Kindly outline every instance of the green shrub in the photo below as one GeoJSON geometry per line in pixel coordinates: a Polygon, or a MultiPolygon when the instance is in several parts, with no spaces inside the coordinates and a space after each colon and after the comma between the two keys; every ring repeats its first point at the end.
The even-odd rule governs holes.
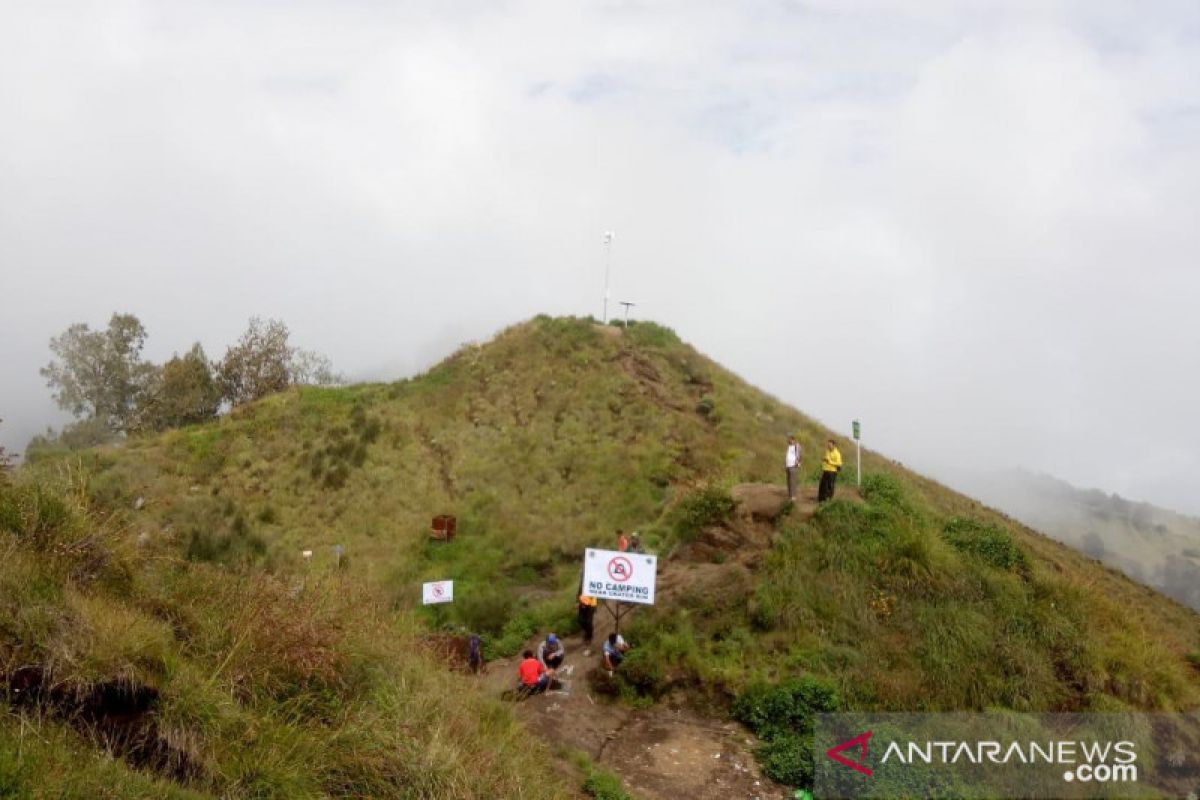
{"type": "Polygon", "coordinates": [[[902,509],[908,506],[906,490],[900,480],[891,474],[881,473],[872,473],[862,476],[862,490],[864,498],[870,502],[893,506],[902,509]]]}
{"type": "Polygon", "coordinates": [[[1024,551],[1014,540],[1010,532],[996,524],[963,517],[955,517],[946,522],[943,531],[944,538],[958,550],[996,568],[1010,571],[1028,569],[1028,559],[1024,551]]]}
{"type": "Polygon", "coordinates": [[[695,407],[696,412],[702,416],[709,417],[715,409],[715,402],[711,397],[705,396],[698,401],[695,407]]]}
{"type": "Polygon", "coordinates": [[[537,623],[530,612],[524,611],[509,619],[504,625],[498,638],[484,637],[483,642],[485,658],[490,659],[510,657],[520,652],[525,643],[537,630],[537,623]]]}
{"type": "Polygon", "coordinates": [[[682,499],[672,512],[675,533],[682,541],[691,541],[706,527],[720,524],[728,520],[736,507],[736,502],[728,492],[711,486],[688,495],[682,499]]]}
{"type": "Polygon", "coordinates": [[[31,488],[16,486],[0,490],[0,529],[25,538],[38,545],[45,545],[54,534],[62,531],[70,525],[72,517],[70,508],[62,496],[38,486],[31,488]]]}
{"type": "Polygon", "coordinates": [[[739,696],[735,702],[733,712],[735,719],[747,725],[756,735],[767,739],[791,732],[811,733],[816,714],[835,712],[840,706],[840,700],[836,690],[831,683],[809,676],[776,685],[761,683],[750,684],[739,696]]]}
{"type": "Polygon", "coordinates": [[[763,743],[755,750],[755,754],[766,776],[780,783],[791,786],[808,788],[812,786],[814,777],[814,769],[811,735],[803,735],[792,733],[787,733],[777,736],[763,743]]]}
{"type": "Polygon", "coordinates": [[[630,652],[622,662],[616,674],[621,684],[631,690],[634,696],[657,699],[663,695],[668,687],[666,677],[661,658],[648,650],[635,649],[630,652]]]}
{"type": "Polygon", "coordinates": [[[812,736],[816,714],[831,713],[840,708],[841,700],[833,684],[808,676],[776,685],[758,683],[750,685],[736,700],[733,709],[734,717],[745,724],[764,741],[755,752],[765,774],[772,779],[788,785],[810,787],[813,779],[812,736]]]}
{"type": "Polygon", "coordinates": [[[633,800],[631,796],[625,792],[619,778],[614,773],[598,768],[593,768],[586,777],[582,788],[585,793],[596,800],[633,800]]]}
{"type": "Polygon", "coordinates": [[[258,561],[267,553],[267,543],[262,537],[250,530],[243,517],[239,514],[235,519],[231,531],[225,534],[215,532],[210,529],[194,528],[189,532],[185,549],[185,556],[189,561],[212,562],[235,565],[247,565],[258,561]]]}
{"type": "Polygon", "coordinates": [[[487,636],[501,636],[505,626],[511,616],[513,604],[510,594],[502,590],[485,590],[479,591],[464,591],[454,604],[454,609],[462,623],[472,632],[487,636]]]}

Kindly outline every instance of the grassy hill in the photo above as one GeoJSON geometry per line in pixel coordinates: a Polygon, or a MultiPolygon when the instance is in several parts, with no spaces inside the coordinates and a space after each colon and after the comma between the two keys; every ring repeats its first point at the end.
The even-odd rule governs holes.
{"type": "Polygon", "coordinates": [[[735,483],[778,482],[786,434],[799,435],[809,484],[816,481],[823,426],[750,386],[652,323],[621,330],[583,320],[540,317],[459,352],[420,377],[387,384],[294,390],[238,410],[217,422],[27,466],[7,495],[23,510],[0,518],[1,597],[0,644],[0,675],[10,697],[22,679],[41,687],[39,741],[23,745],[28,711],[13,712],[0,723],[0,752],[23,754],[0,764],[0,778],[28,788],[36,776],[55,772],[225,795],[540,796],[551,794],[546,754],[523,746],[511,716],[425,655],[423,630],[451,622],[482,632],[491,655],[511,655],[536,630],[570,631],[582,547],[612,542],[614,528],[637,529],[667,564],[690,558],[697,574],[666,602],[635,617],[629,634],[638,646],[611,691],[643,705],[671,695],[718,714],[733,714],[764,734],[763,762],[777,779],[804,782],[792,768],[804,746],[802,726],[778,725],[811,708],[1090,710],[1196,708],[1200,703],[1200,618],[1185,608],[874,453],[864,452],[864,500],[846,499],[770,522],[773,545],[750,563],[725,550],[693,546],[740,526],[727,493],[735,483]],[[122,763],[98,755],[90,702],[129,687],[145,693],[138,736],[168,749],[118,749],[122,763]],[[456,579],[456,603],[431,610],[419,608],[421,580],[456,579]],[[429,541],[430,517],[456,513],[460,536],[450,544],[429,541]],[[70,508],[52,524],[39,522],[38,497],[65,497],[70,508]],[[83,766],[64,768],[68,746],[83,766]]]}

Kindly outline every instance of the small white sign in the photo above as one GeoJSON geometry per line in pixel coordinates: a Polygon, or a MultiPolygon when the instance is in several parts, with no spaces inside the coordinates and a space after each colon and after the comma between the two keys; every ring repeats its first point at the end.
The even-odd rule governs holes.
{"type": "Polygon", "coordinates": [[[654,604],[657,564],[657,557],[652,555],[587,548],[584,554],[584,588],[583,593],[597,598],[644,604],[654,604]]]}
{"type": "Polygon", "coordinates": [[[453,601],[453,580],[429,582],[423,584],[423,604],[428,605],[433,604],[448,603],[453,601]]]}

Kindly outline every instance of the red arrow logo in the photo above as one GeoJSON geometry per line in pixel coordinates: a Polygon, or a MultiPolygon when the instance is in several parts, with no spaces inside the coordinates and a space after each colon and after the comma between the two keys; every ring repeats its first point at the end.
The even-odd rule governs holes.
{"type": "Polygon", "coordinates": [[[826,753],[828,757],[841,764],[868,776],[873,776],[873,771],[865,763],[868,753],[868,744],[873,734],[871,730],[829,749],[826,753]],[[841,755],[842,751],[855,748],[859,748],[860,756],[858,760],[853,761],[841,755]]]}

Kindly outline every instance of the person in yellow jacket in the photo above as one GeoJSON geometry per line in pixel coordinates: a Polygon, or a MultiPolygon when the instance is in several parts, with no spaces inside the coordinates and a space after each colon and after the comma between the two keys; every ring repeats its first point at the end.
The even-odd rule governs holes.
{"type": "Polygon", "coordinates": [[[836,479],[842,465],[842,457],[833,439],[828,439],[822,462],[823,469],[818,492],[818,503],[833,499],[834,495],[836,479]]]}

